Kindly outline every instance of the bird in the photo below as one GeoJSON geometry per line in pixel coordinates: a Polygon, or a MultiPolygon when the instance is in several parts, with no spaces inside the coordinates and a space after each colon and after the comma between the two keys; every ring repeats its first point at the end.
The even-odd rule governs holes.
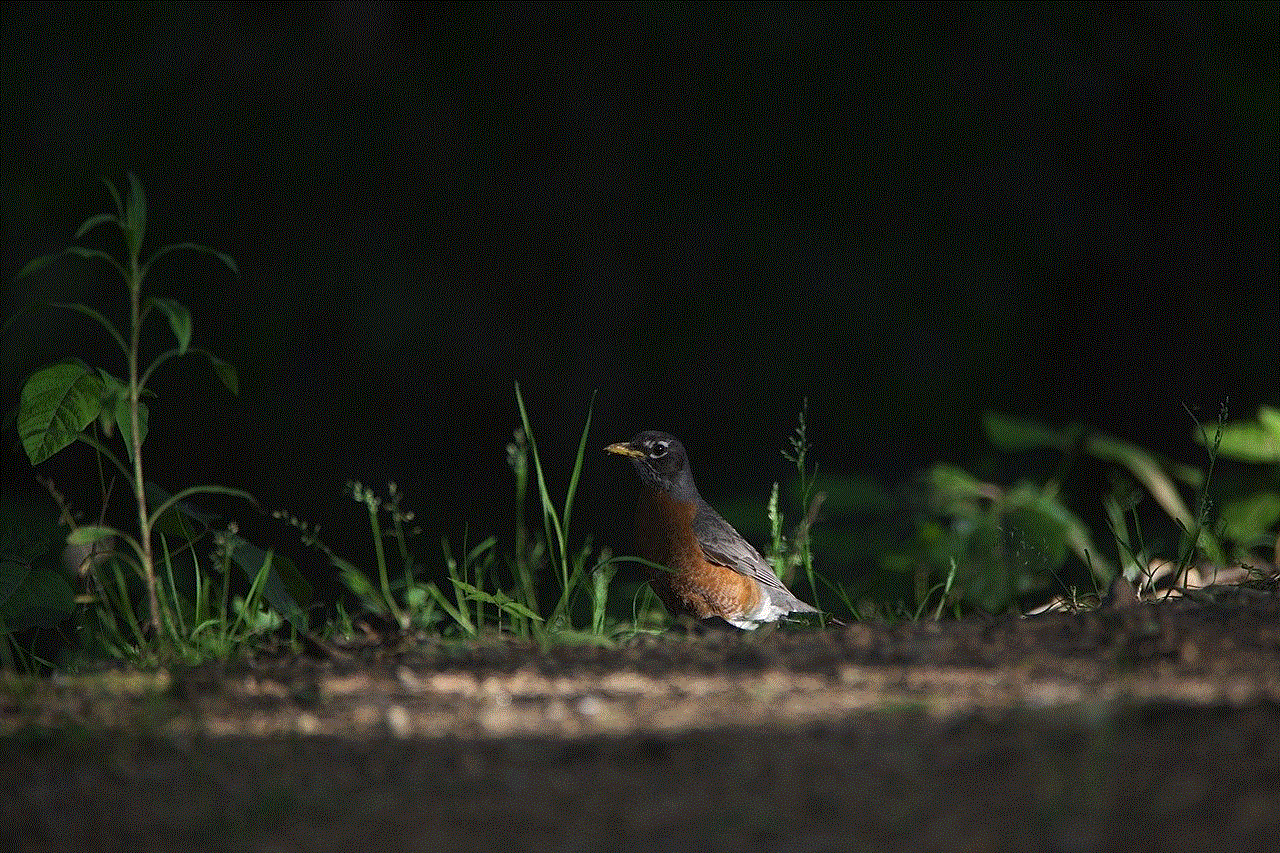
{"type": "Polygon", "coordinates": [[[721,620],[746,631],[784,618],[793,613],[819,613],[817,609],[799,599],[787,589],[764,558],[701,497],[694,482],[685,448],[676,437],[661,431],[643,431],[630,440],[607,445],[606,452],[629,458],[643,483],[636,514],[636,555],[667,570],[652,570],[650,585],[673,615],[688,615],[700,620],[721,620]]]}

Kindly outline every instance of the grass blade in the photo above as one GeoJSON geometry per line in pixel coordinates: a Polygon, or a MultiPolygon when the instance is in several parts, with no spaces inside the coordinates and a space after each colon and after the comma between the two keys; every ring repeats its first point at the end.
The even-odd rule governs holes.
{"type": "Polygon", "coordinates": [[[545,529],[549,550],[554,542],[555,548],[549,554],[555,567],[560,571],[562,589],[568,587],[568,570],[564,534],[553,503],[548,492],[535,438],[532,432],[519,385],[515,383],[515,391],[519,410],[532,457],[534,462],[545,529]]]}
{"type": "Polygon", "coordinates": [[[566,496],[562,518],[563,527],[567,535],[573,501],[579,479],[592,420],[594,401],[598,391],[593,391],[578,449],[566,496]]]}

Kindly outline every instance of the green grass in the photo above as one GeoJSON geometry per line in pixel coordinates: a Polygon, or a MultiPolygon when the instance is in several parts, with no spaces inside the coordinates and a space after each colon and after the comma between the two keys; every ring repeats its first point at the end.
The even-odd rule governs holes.
{"type": "Polygon", "coordinates": [[[516,520],[513,547],[506,551],[492,534],[473,545],[465,540],[457,551],[446,538],[441,540],[437,566],[414,559],[409,526],[415,516],[401,507],[401,494],[393,482],[385,499],[361,484],[350,483],[349,492],[368,512],[375,566],[367,573],[320,540],[316,528],[285,513],[277,514],[301,531],[304,543],[324,553],[355,600],[351,609],[344,605],[332,629],[341,636],[353,632],[352,611],[373,613],[391,620],[401,631],[429,631],[451,638],[473,639],[491,633],[531,640],[541,645],[569,642],[612,643],[645,629],[611,614],[610,585],[619,564],[637,559],[613,556],[608,549],[596,549],[588,535],[576,542],[570,524],[590,433],[592,408],[589,404],[569,479],[558,499],[545,475],[533,428],[518,384],[514,391],[520,423],[506,452],[513,475],[516,520]],[[531,535],[527,526],[527,506],[531,471],[536,497],[537,530],[531,535]],[[395,552],[400,564],[392,568],[387,551],[395,552]]]}
{"type": "MultiPolygon", "coordinates": [[[[194,243],[167,244],[144,256],[148,205],[140,183],[131,175],[125,197],[107,182],[115,211],[88,218],[74,236],[112,225],[123,237],[123,256],[79,246],[30,262],[19,276],[34,275],[64,255],[108,264],[124,282],[126,324],[118,326],[96,307],[75,303],[48,303],[93,319],[121,351],[123,371],[67,358],[31,372],[16,407],[16,435],[35,470],[74,445],[92,464],[100,482],[100,504],[87,524],[48,479],[49,507],[30,507],[0,495],[0,666],[30,671],[69,668],[107,658],[144,666],[218,660],[268,649],[347,640],[369,625],[389,636],[469,641],[501,635],[537,643],[614,643],[667,627],[668,619],[649,587],[620,570],[644,561],[603,548],[572,525],[591,438],[594,398],[587,403],[567,480],[550,482],[522,390],[514,385],[516,427],[504,453],[511,471],[512,531],[508,540],[493,534],[436,539],[419,527],[407,496],[392,482],[383,493],[356,481],[346,484],[371,537],[372,563],[363,566],[342,555],[353,543],[324,543],[319,527],[280,510],[275,517],[297,529],[302,546],[320,552],[345,592],[321,600],[287,553],[262,549],[241,536],[234,522],[212,514],[194,501],[211,493],[253,499],[237,488],[204,484],[169,494],[144,478],[145,441],[152,424],[148,381],[170,359],[200,355],[233,394],[239,383],[231,365],[192,345],[194,320],[180,301],[143,292],[152,264],[178,249],[208,254],[239,274],[230,257],[194,243]],[[146,319],[163,318],[174,343],[145,365],[139,360],[146,319]],[[115,481],[123,484],[136,524],[118,528],[104,524],[115,481]],[[60,559],[66,545],[82,549],[83,560],[68,568],[60,559]]],[[[806,599],[836,619],[922,620],[1016,611],[1057,593],[1074,606],[1092,606],[1117,572],[1140,584],[1153,556],[1176,560],[1173,585],[1196,563],[1247,562],[1275,543],[1280,518],[1280,410],[1263,406],[1254,420],[1229,422],[1224,408],[1212,432],[1193,420],[1192,439],[1204,448],[1204,467],[1163,460],[1136,445],[1080,425],[1052,426],[990,412],[983,423],[1001,466],[1016,473],[1003,481],[942,460],[900,487],[818,471],[806,400],[781,451],[795,473],[747,502],[751,518],[768,520],[759,537],[778,576],[806,599]]]]}
{"type": "MultiPolygon", "coordinates": [[[[520,424],[505,452],[511,471],[515,531],[509,544],[490,534],[476,542],[440,540],[433,554],[403,492],[392,482],[383,493],[353,481],[347,492],[368,518],[374,564],[361,568],[320,539],[318,528],[281,511],[275,515],[298,530],[302,544],[323,553],[348,592],[338,600],[315,603],[322,616],[312,629],[296,602],[309,600],[288,557],[254,548],[234,528],[156,490],[151,501],[165,510],[164,524],[157,524],[159,630],[151,637],[144,617],[146,597],[136,563],[114,553],[85,567],[85,589],[70,620],[82,639],[82,655],[119,658],[143,667],[224,659],[273,647],[299,648],[305,634],[321,642],[343,641],[358,634],[358,623],[374,616],[390,634],[467,642],[500,636],[528,640],[543,648],[560,643],[616,644],[642,632],[661,632],[669,621],[646,585],[625,596],[613,584],[619,568],[639,559],[611,553],[571,527],[577,491],[590,443],[592,406],[588,405],[567,483],[549,482],[540,458],[532,420],[517,385],[514,396],[520,424]]],[[[892,511],[916,507],[908,538],[881,548],[879,562],[861,573],[840,571],[838,559],[822,549],[824,526],[843,522],[823,516],[824,505],[850,512],[839,480],[818,478],[803,411],[782,455],[795,466],[795,480],[785,488],[774,482],[766,507],[772,543],[768,556],[781,577],[804,588],[836,619],[937,620],[1008,608],[1015,600],[1014,583],[1031,583],[1042,598],[1058,591],[1072,607],[1095,606],[1110,572],[1141,573],[1157,548],[1146,535],[1141,486],[1137,480],[1102,498],[1115,560],[1100,551],[1097,538],[1064,503],[1068,478],[1061,465],[1047,481],[1003,487],[979,480],[955,466],[938,465],[920,477],[892,511]],[[789,494],[800,520],[788,530],[782,509],[789,494]]],[[[1187,530],[1166,513],[1178,535],[1178,572],[1213,553],[1205,544],[1239,549],[1242,544],[1214,533],[1210,489],[1222,442],[1206,437],[1207,466],[1197,483],[1195,526],[1187,530]]],[[[31,670],[59,667],[59,662],[22,645],[11,631],[5,647],[9,667],[31,670]]],[[[1220,437],[1228,426],[1224,413],[1216,430],[1220,437]]],[[[99,541],[71,533],[67,541],[99,541]]],[[[1263,517],[1267,536],[1277,522],[1263,517]]]]}

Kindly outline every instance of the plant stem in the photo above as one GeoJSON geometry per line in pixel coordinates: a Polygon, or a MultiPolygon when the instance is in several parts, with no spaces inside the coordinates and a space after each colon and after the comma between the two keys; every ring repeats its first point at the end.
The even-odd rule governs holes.
{"type": "Polygon", "coordinates": [[[366,490],[364,496],[369,515],[382,593],[388,608],[399,627],[403,630],[408,628],[408,621],[398,606],[390,589],[381,529],[378,519],[378,504],[371,491],[366,490]]]}
{"type": "Polygon", "coordinates": [[[131,429],[130,440],[133,464],[135,496],[139,517],[139,527],[141,550],[140,554],[148,597],[150,626],[159,637],[159,611],[149,523],[142,466],[139,409],[141,389],[139,380],[138,359],[141,325],[140,306],[141,279],[136,248],[130,255],[129,286],[131,307],[131,338],[128,356],[129,368],[129,402],[131,429]]]}

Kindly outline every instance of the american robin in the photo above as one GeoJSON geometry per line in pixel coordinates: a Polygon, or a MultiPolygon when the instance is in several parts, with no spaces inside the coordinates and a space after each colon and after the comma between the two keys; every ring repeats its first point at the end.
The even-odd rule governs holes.
{"type": "Polygon", "coordinates": [[[644,431],[627,442],[611,444],[605,451],[630,458],[643,484],[636,518],[638,556],[670,570],[653,572],[649,583],[673,615],[687,614],[700,619],[718,617],[739,628],[751,629],[793,613],[818,613],[815,608],[798,599],[785,587],[762,556],[700,496],[693,479],[685,449],[676,438],[663,432],[644,431]]]}

